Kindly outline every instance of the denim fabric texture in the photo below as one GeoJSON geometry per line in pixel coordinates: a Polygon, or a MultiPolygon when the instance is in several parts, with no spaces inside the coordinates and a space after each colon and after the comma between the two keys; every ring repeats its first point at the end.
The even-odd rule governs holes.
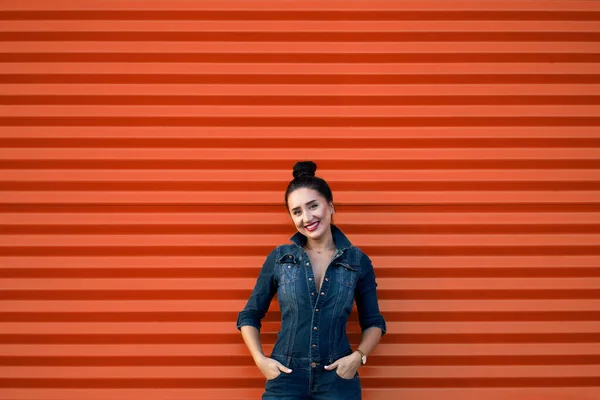
{"type": "MultiPolygon", "coordinates": [[[[278,246],[268,255],[262,267],[251,295],[244,309],[238,314],[237,328],[248,325],[261,329],[261,321],[265,315],[275,294],[277,295],[281,313],[281,329],[271,356],[287,366],[294,365],[301,371],[303,366],[316,370],[352,352],[346,331],[347,322],[355,301],[357,306],[360,327],[363,331],[371,327],[379,327],[385,335],[386,324],[378,306],[376,278],[371,261],[359,248],[353,246],[341,230],[332,223],[331,228],[336,251],[325,273],[320,291],[317,290],[310,260],[303,248],[307,238],[297,232],[291,239],[292,244],[278,246]]],[[[308,373],[310,386],[316,390],[317,375],[308,373]]],[[[274,382],[267,381],[267,391],[274,382]]],[[[336,372],[322,370],[324,375],[336,372]]],[[[343,378],[337,376],[339,385],[347,382],[340,382],[343,378]]],[[[290,378],[279,376],[276,380],[290,378]]],[[[361,384],[357,381],[359,393],[361,384]]]]}
{"type": "Polygon", "coordinates": [[[285,366],[292,369],[292,373],[282,373],[275,378],[266,381],[265,390],[262,396],[262,400],[358,400],[362,399],[360,378],[358,373],[351,379],[346,379],[339,376],[335,370],[325,370],[323,366],[335,361],[332,359],[325,363],[317,363],[313,368],[308,359],[299,358],[297,359],[292,359],[290,364],[285,366]]]}

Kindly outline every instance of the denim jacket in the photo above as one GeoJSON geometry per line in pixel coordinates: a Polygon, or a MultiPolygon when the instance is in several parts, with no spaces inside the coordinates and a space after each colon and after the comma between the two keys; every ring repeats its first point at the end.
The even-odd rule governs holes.
{"type": "Polygon", "coordinates": [[[336,251],[332,260],[325,273],[320,292],[318,293],[309,257],[302,247],[307,239],[298,232],[291,238],[292,244],[278,246],[268,256],[263,265],[252,293],[245,307],[238,315],[237,328],[248,325],[261,329],[261,321],[268,309],[273,296],[277,294],[281,315],[281,329],[271,356],[283,362],[288,361],[292,358],[307,358],[313,361],[322,360],[335,360],[352,352],[346,332],[346,325],[355,300],[356,301],[360,326],[363,331],[371,327],[380,327],[385,335],[386,323],[379,309],[376,289],[377,285],[371,260],[359,249],[351,244],[341,230],[332,224],[331,228],[336,251]]]}

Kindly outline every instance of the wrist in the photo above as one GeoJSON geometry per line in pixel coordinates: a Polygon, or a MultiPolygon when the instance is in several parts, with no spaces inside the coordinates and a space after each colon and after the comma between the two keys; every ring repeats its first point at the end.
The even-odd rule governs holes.
{"type": "Polygon", "coordinates": [[[259,364],[267,358],[263,353],[258,353],[260,354],[253,355],[254,362],[258,365],[259,364]]]}
{"type": "Polygon", "coordinates": [[[354,360],[355,362],[358,366],[359,367],[363,365],[362,362],[362,354],[358,351],[354,351],[354,352],[352,355],[354,356],[354,360]]]}
{"type": "Polygon", "coordinates": [[[358,347],[355,352],[356,353],[359,355],[359,359],[360,365],[362,365],[366,364],[367,358],[366,354],[361,350],[358,347]]]}

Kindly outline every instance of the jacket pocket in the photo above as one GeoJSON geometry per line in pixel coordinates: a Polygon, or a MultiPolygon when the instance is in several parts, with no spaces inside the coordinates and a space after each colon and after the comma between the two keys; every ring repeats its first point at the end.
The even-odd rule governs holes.
{"type": "Polygon", "coordinates": [[[286,254],[279,259],[278,264],[279,269],[278,273],[279,285],[285,285],[290,284],[294,282],[299,279],[300,273],[300,267],[294,255],[290,254],[286,254]]]}
{"type": "Polygon", "coordinates": [[[358,275],[358,271],[357,267],[349,263],[341,261],[336,263],[338,267],[338,277],[340,284],[347,287],[354,288],[356,285],[358,275]]]}

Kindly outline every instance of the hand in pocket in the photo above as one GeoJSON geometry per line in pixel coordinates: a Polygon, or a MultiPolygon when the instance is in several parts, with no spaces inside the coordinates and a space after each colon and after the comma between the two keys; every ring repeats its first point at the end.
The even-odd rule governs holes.
{"type": "Polygon", "coordinates": [[[267,380],[271,380],[276,378],[283,373],[289,374],[293,371],[282,364],[278,361],[267,357],[263,357],[257,364],[261,372],[267,380]]]}

